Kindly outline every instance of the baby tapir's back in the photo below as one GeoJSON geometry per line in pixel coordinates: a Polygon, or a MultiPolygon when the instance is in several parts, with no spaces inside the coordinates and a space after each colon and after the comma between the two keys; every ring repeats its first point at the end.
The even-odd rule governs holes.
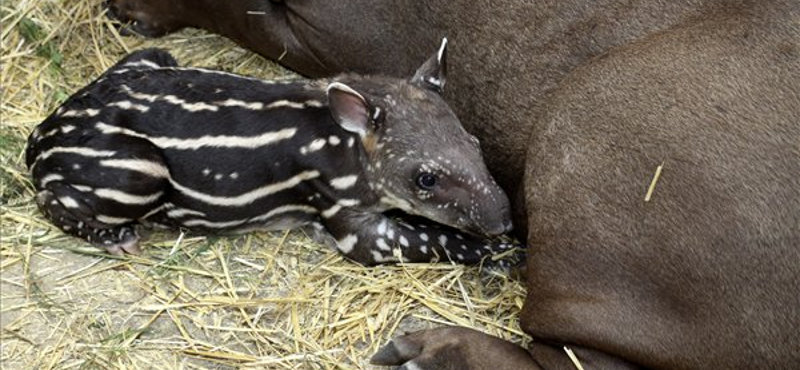
{"type": "Polygon", "coordinates": [[[44,179],[63,176],[92,189],[99,205],[104,204],[109,208],[104,214],[129,221],[134,219],[117,210],[123,205],[135,208],[159,202],[160,210],[148,210],[147,219],[158,223],[212,229],[231,229],[267,220],[266,211],[278,209],[312,215],[320,208],[328,207],[313,185],[303,186],[304,182],[333,177],[342,172],[359,176],[354,149],[355,137],[334,123],[326,105],[324,89],[304,81],[273,83],[208,70],[130,63],[133,68],[126,68],[124,62],[75,96],[42,124],[31,140],[28,158],[35,178],[44,179]],[[96,190],[114,189],[113,194],[96,190]]]}
{"type": "MultiPolygon", "coordinates": [[[[396,175],[375,170],[407,160],[391,155],[392,139],[380,135],[385,112],[351,88],[338,82],[330,85],[328,94],[323,84],[305,81],[268,82],[215,71],[177,67],[173,58],[161,50],[146,50],[129,56],[72,97],[32,133],[26,155],[38,191],[37,200],[44,213],[63,230],[115,252],[134,249],[137,237],[132,224],[142,222],[211,230],[231,230],[255,228],[283,228],[312,223],[332,234],[340,251],[366,263],[379,262],[392,259],[390,241],[409,247],[409,240],[379,212],[410,202],[385,189],[397,186],[396,175]],[[353,229],[374,223],[371,232],[380,234],[361,241],[353,229]],[[362,252],[355,247],[366,242],[370,245],[362,252]],[[387,232],[392,238],[383,240],[387,232]]],[[[459,245],[459,259],[474,260],[494,249],[481,240],[478,246],[459,245]],[[468,249],[481,251],[464,257],[468,249]]],[[[375,89],[393,102],[398,89],[383,80],[363,82],[364,89],[375,89]]],[[[447,235],[434,235],[443,253],[449,255],[447,235]]],[[[411,254],[430,259],[435,248],[426,246],[411,254]]],[[[414,238],[431,238],[417,231],[414,238]]],[[[413,173],[399,174],[413,179],[413,173]]],[[[426,95],[414,91],[416,98],[426,95]]]]}

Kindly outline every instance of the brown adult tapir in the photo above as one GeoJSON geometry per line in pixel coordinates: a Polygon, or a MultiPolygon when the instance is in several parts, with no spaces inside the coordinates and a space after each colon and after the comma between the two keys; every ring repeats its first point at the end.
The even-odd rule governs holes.
{"type": "Polygon", "coordinates": [[[534,338],[528,349],[464,328],[445,328],[411,334],[395,339],[374,356],[373,362],[413,370],[472,369],[573,369],[573,364],[561,347],[569,346],[586,369],[782,369],[800,367],[800,0],[717,1],[527,0],[269,1],[115,0],[108,3],[109,11],[140,33],[154,37],[188,26],[205,28],[224,35],[305,75],[320,76],[346,71],[407,75],[443,35],[450,39],[450,66],[445,94],[468,130],[480,138],[488,166],[514,199],[516,232],[528,242],[527,280],[529,294],[521,317],[523,329],[534,338]]]}

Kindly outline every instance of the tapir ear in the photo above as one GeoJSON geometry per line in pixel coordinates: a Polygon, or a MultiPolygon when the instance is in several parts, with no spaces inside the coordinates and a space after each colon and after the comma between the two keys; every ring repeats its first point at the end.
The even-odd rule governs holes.
{"type": "Polygon", "coordinates": [[[446,56],[447,38],[443,38],[441,45],[437,53],[430,58],[418,69],[413,77],[412,76],[411,82],[420,86],[431,89],[440,93],[443,91],[446,80],[446,56]]]}
{"type": "Polygon", "coordinates": [[[362,137],[366,136],[369,130],[370,121],[369,116],[370,109],[368,103],[362,95],[348,86],[342,83],[334,82],[327,87],[327,92],[330,108],[333,118],[341,127],[350,132],[356,133],[362,137]]]}

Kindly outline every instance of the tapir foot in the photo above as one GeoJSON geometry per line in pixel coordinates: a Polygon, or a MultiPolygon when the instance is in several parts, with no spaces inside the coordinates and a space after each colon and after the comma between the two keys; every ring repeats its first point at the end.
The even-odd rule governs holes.
{"type": "Polygon", "coordinates": [[[398,366],[397,370],[445,370],[452,369],[475,370],[528,370],[539,369],[528,353],[521,347],[509,342],[470,329],[457,327],[447,327],[430,330],[421,331],[396,338],[382,348],[371,358],[370,362],[375,365],[398,366]]]}
{"type": "Polygon", "coordinates": [[[170,20],[170,15],[168,7],[169,1],[139,0],[105,0],[103,6],[108,10],[107,15],[112,19],[122,22],[123,24],[120,28],[120,34],[127,35],[138,34],[147,37],[162,37],[183,27],[170,20]]]}
{"type": "Polygon", "coordinates": [[[36,201],[42,213],[64,232],[82,239],[115,255],[121,255],[125,253],[134,254],[139,254],[138,242],[139,238],[133,223],[113,225],[98,221],[94,216],[89,206],[77,197],[71,197],[69,192],[72,188],[68,185],[57,183],[51,183],[50,189],[40,191],[37,195],[36,201]],[[63,197],[56,195],[60,193],[63,197]]]}
{"type": "Polygon", "coordinates": [[[112,229],[95,231],[107,235],[101,242],[95,241],[94,244],[106,249],[107,252],[111,254],[120,256],[125,254],[138,255],[142,253],[138,245],[139,238],[132,226],[125,226],[112,229]]]}

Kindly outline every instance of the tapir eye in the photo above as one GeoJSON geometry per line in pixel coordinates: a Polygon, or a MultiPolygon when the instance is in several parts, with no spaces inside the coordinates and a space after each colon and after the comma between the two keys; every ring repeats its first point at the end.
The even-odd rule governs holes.
{"type": "Polygon", "coordinates": [[[423,173],[418,176],[416,181],[419,188],[426,190],[431,190],[437,184],[438,180],[437,176],[433,174],[429,173],[423,173]]]}

